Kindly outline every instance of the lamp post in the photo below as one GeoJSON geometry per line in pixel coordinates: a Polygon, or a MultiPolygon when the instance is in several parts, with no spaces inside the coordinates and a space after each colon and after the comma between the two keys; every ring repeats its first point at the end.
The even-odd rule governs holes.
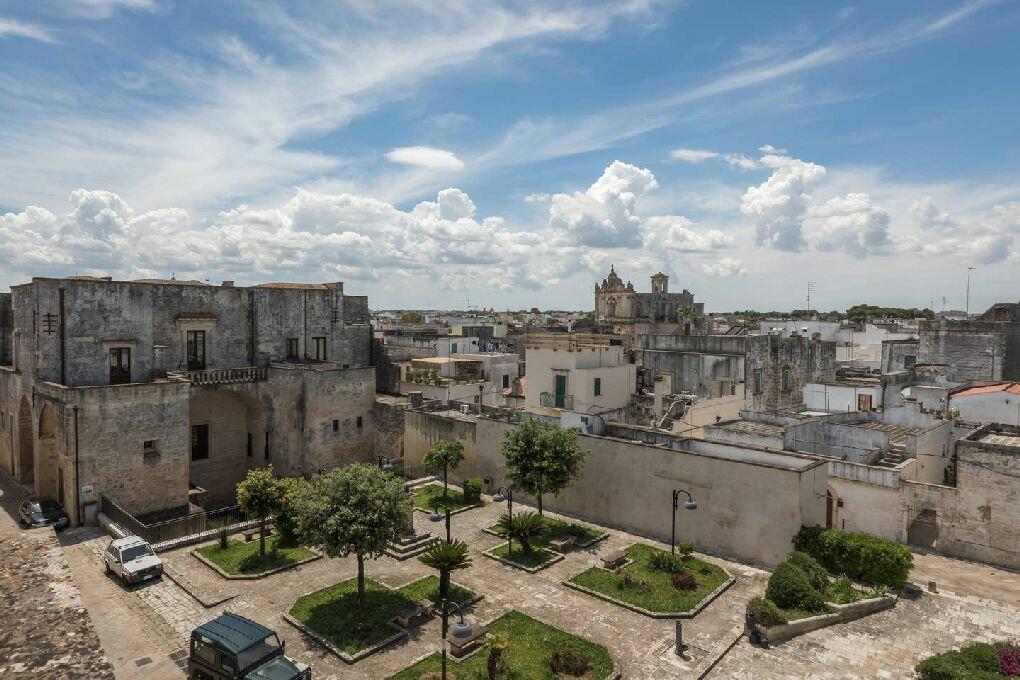
{"type": "Polygon", "coordinates": [[[449,602],[444,598],[442,605],[442,651],[441,655],[442,659],[441,674],[442,680],[446,680],[447,676],[446,672],[447,668],[447,641],[448,619],[448,605],[452,604],[456,609],[460,617],[460,621],[455,624],[453,628],[452,634],[454,638],[462,639],[469,637],[472,633],[472,626],[465,621],[463,611],[460,606],[455,602],[449,602]]]}
{"type": "Polygon", "coordinates": [[[681,489],[674,489],[672,492],[672,518],[671,541],[671,554],[675,554],[676,512],[679,506],[679,500],[680,494],[686,495],[688,500],[684,504],[684,510],[697,510],[697,504],[693,499],[689,492],[681,489]]]}
{"type": "Polygon", "coordinates": [[[492,497],[494,502],[501,502],[506,499],[508,506],[508,521],[507,530],[508,548],[507,552],[509,557],[512,556],[512,540],[510,532],[510,524],[512,521],[512,489],[508,489],[504,487],[500,487],[492,497]]]}
{"type": "Polygon", "coordinates": [[[429,519],[434,522],[438,522],[443,520],[443,516],[439,511],[440,506],[444,509],[445,513],[446,541],[451,543],[451,515],[449,507],[444,505],[441,500],[438,500],[433,503],[433,511],[429,519]]]}

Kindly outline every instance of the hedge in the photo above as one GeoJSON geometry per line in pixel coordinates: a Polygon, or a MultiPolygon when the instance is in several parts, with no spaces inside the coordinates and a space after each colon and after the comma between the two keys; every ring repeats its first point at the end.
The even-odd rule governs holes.
{"type": "Polygon", "coordinates": [[[787,555],[784,561],[790,562],[799,568],[804,572],[812,586],[819,591],[824,591],[829,584],[829,575],[825,568],[817,560],[806,553],[798,551],[793,551],[787,555]]]}
{"type": "Polygon", "coordinates": [[[832,574],[844,574],[855,580],[877,585],[885,585],[891,588],[902,588],[907,579],[913,563],[912,555],[905,545],[861,533],[849,532],[816,526],[802,528],[795,536],[793,541],[796,550],[806,553],[815,559],[832,574]]]}
{"type": "Polygon", "coordinates": [[[976,643],[960,649],[946,652],[927,658],[916,665],[915,670],[920,680],[1003,680],[1006,675],[1002,672],[1003,650],[1015,649],[1017,645],[1005,642],[990,643],[976,643]]]}
{"type": "Polygon", "coordinates": [[[468,479],[464,481],[463,490],[464,502],[467,504],[472,504],[479,503],[481,499],[482,480],[478,479],[468,479]]]}
{"type": "Polygon", "coordinates": [[[766,627],[770,627],[789,623],[775,603],[765,598],[758,597],[750,600],[747,606],[747,612],[750,613],[759,624],[766,627]]]}
{"type": "Polygon", "coordinates": [[[821,592],[812,586],[808,577],[800,568],[790,561],[784,560],[770,576],[764,597],[784,609],[798,609],[811,612],[821,612],[825,610],[824,598],[821,592]]]}

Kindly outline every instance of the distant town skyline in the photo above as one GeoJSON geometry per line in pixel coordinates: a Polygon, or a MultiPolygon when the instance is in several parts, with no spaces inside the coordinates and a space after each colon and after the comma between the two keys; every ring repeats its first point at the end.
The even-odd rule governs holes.
{"type": "Polygon", "coordinates": [[[971,313],[1020,297],[1020,171],[1016,36],[1020,15],[1017,5],[984,0],[838,5],[803,2],[772,6],[670,1],[426,4],[135,0],[46,0],[34,3],[0,3],[0,191],[0,287],[23,283],[32,276],[101,275],[235,281],[344,281],[349,294],[368,295],[374,308],[454,308],[471,304],[498,309],[592,309],[592,288],[613,266],[641,292],[657,270],[669,274],[671,290],[689,289],[711,311],[804,309],[808,281],[816,282],[811,306],[824,312],[857,304],[964,309],[969,266],[971,313]]]}

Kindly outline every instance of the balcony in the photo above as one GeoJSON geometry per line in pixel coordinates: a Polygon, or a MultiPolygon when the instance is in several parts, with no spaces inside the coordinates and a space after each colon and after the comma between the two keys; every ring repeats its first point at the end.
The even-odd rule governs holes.
{"type": "Polygon", "coordinates": [[[213,369],[196,371],[176,372],[168,373],[168,377],[184,378],[194,386],[206,386],[230,384],[253,383],[266,380],[268,376],[268,367],[243,367],[239,368],[213,369]]]}
{"type": "Polygon", "coordinates": [[[569,410],[573,410],[574,395],[565,394],[555,394],[543,391],[540,395],[540,406],[548,408],[556,408],[569,410]]]}

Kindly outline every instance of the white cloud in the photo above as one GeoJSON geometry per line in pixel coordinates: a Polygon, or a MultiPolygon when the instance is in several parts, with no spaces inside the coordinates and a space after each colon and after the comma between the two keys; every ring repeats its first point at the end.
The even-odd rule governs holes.
{"type": "Polygon", "coordinates": [[[49,29],[35,24],[27,23],[12,19],[0,17],[0,38],[9,37],[20,37],[48,43],[55,42],[55,39],[49,29]]]}
{"type": "Polygon", "coordinates": [[[669,215],[649,217],[645,222],[646,230],[644,246],[653,252],[661,248],[677,252],[710,252],[735,246],[735,239],[731,236],[715,229],[700,233],[693,229],[694,223],[686,217],[669,215]]]}
{"type": "Polygon", "coordinates": [[[757,149],[763,154],[780,155],[784,155],[788,153],[787,149],[783,148],[777,148],[770,144],[764,144],[757,149]]]}
{"type": "Polygon", "coordinates": [[[464,164],[453,152],[426,146],[415,146],[394,148],[385,155],[391,162],[439,170],[458,171],[464,169],[464,164]]]}
{"type": "Polygon", "coordinates": [[[785,251],[799,251],[804,247],[803,224],[810,200],[810,192],[826,174],[826,169],[822,166],[786,156],[768,154],[759,159],[762,165],[773,170],[771,176],[757,187],[749,187],[742,197],[741,211],[755,219],[756,239],[759,244],[785,251]]]}
{"type": "Polygon", "coordinates": [[[702,273],[709,277],[718,278],[727,278],[733,276],[743,276],[747,271],[739,259],[725,257],[713,262],[706,263],[701,266],[702,273]]]}
{"type": "Polygon", "coordinates": [[[746,170],[751,170],[759,167],[757,161],[743,154],[737,153],[730,153],[723,155],[723,159],[731,166],[746,170]]]}
{"type": "Polygon", "coordinates": [[[888,212],[872,204],[869,195],[864,193],[851,193],[843,197],[832,198],[822,206],[811,211],[812,217],[819,218],[817,227],[812,235],[816,249],[824,251],[842,251],[859,258],[869,255],[888,252],[891,241],[889,231],[890,218],[888,212]]]}
{"type": "Polygon", "coordinates": [[[935,206],[933,198],[929,195],[925,195],[913,203],[908,209],[922,230],[948,233],[955,232],[960,226],[945,212],[941,211],[935,206]]]}
{"type": "Polygon", "coordinates": [[[549,224],[551,228],[563,230],[572,241],[580,245],[599,247],[633,246],[640,242],[641,218],[636,214],[635,205],[637,196],[656,188],[658,184],[650,171],[615,160],[586,191],[552,195],[549,213],[549,224]]]}
{"type": "Polygon", "coordinates": [[[160,3],[155,0],[65,0],[65,9],[72,13],[89,18],[108,18],[120,9],[138,11],[154,12],[160,9],[160,3]]]}
{"type": "Polygon", "coordinates": [[[699,164],[710,159],[718,158],[720,154],[716,152],[704,150],[686,149],[676,149],[669,152],[669,159],[695,164],[699,164]]]}

